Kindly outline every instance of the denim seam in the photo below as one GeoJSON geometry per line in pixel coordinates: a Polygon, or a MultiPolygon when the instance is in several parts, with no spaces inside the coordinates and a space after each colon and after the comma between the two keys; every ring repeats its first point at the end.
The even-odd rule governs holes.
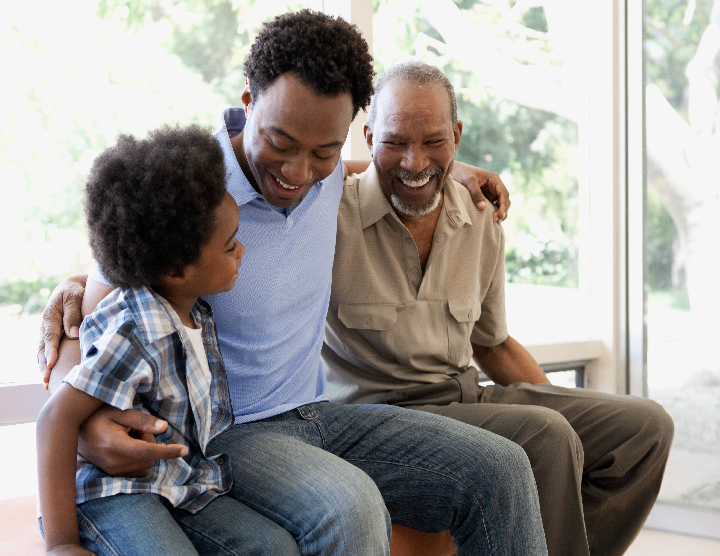
{"type": "Polygon", "coordinates": [[[455,478],[435,470],[424,468],[419,466],[395,462],[391,462],[380,460],[360,459],[352,458],[345,461],[352,462],[377,463],[381,464],[401,466],[420,470],[442,476],[450,480],[459,484],[469,492],[473,499],[477,502],[480,512],[490,554],[495,554],[491,542],[487,524],[484,513],[482,501],[477,498],[472,490],[465,484],[461,481],[455,478]]]}
{"type": "Polygon", "coordinates": [[[236,554],[236,552],[232,549],[218,541],[216,538],[208,536],[205,532],[195,527],[183,523],[182,527],[190,530],[197,535],[217,547],[225,551],[230,554],[236,554]]]}
{"type": "Polygon", "coordinates": [[[83,514],[81,510],[78,510],[78,521],[83,523],[83,527],[86,533],[103,549],[114,556],[120,556],[108,542],[102,534],[100,533],[91,520],[90,520],[83,514]]]}
{"type": "Polygon", "coordinates": [[[317,428],[322,441],[323,448],[325,451],[329,451],[327,447],[328,443],[327,444],[326,436],[323,430],[323,428],[320,422],[316,419],[312,419],[312,420],[315,424],[317,428]]]}

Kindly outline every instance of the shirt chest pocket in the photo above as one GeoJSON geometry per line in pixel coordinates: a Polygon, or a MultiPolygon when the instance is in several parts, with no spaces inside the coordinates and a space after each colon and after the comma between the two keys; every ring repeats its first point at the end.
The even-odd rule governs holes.
{"type": "Polygon", "coordinates": [[[393,328],[397,320],[397,309],[395,304],[346,304],[340,303],[338,307],[338,319],[357,337],[364,338],[379,353],[385,357],[392,357],[394,351],[393,328]]]}
{"type": "Polygon", "coordinates": [[[475,322],[480,318],[481,306],[479,299],[450,299],[448,302],[447,323],[448,341],[448,357],[451,362],[456,365],[468,365],[472,352],[470,338],[475,322]]]}

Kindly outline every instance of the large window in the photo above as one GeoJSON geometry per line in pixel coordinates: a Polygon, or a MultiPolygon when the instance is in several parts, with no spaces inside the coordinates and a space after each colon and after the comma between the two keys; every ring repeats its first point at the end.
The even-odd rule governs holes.
{"type": "MultiPolygon", "coordinates": [[[[720,539],[720,352],[717,347],[720,336],[720,291],[717,278],[720,231],[720,180],[717,169],[720,138],[720,0],[704,0],[677,3],[665,0],[647,0],[645,24],[646,128],[647,222],[645,252],[647,303],[647,384],[649,396],[663,404],[675,422],[676,434],[659,501],[684,511],[696,527],[704,521],[720,539]]],[[[688,531],[710,534],[707,526],[693,531],[691,522],[688,531]]]]}
{"type": "Polygon", "coordinates": [[[498,172],[511,191],[512,208],[506,224],[507,303],[510,333],[522,342],[531,343],[589,339],[588,286],[584,264],[587,247],[580,228],[585,225],[581,205],[587,198],[580,193],[588,182],[581,178],[580,155],[579,127],[585,125],[588,104],[584,73],[588,63],[588,36],[578,31],[588,19],[581,2],[564,1],[550,10],[542,2],[522,3],[512,1],[450,0],[376,0],[373,39],[377,71],[408,57],[421,58],[443,69],[455,86],[458,98],[458,116],[464,124],[458,160],[498,172]]]}

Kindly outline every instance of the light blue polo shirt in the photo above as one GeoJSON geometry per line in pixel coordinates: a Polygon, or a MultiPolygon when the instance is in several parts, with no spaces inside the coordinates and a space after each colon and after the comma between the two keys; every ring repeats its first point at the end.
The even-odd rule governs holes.
{"type": "MultiPolygon", "coordinates": [[[[215,134],[224,152],[227,189],[237,202],[240,212],[239,230],[236,237],[246,248],[233,291],[206,297],[213,310],[236,423],[249,422],[282,413],[308,403],[326,401],[320,354],[324,336],[325,320],[329,303],[339,204],[343,191],[343,173],[341,160],[330,176],[314,185],[300,202],[285,209],[272,206],[252,187],[239,166],[229,138],[239,134],[246,123],[243,108],[229,108],[223,114],[223,127],[215,134]]],[[[91,278],[106,284],[96,266],[91,278]]]]}
{"type": "Polygon", "coordinates": [[[224,112],[223,126],[215,135],[223,149],[227,175],[225,184],[240,208],[238,239],[246,248],[238,278],[233,291],[206,297],[212,307],[226,369],[236,422],[247,422],[278,414],[305,404],[325,400],[323,374],[320,369],[320,355],[330,294],[338,209],[343,190],[342,163],[338,164],[332,174],[312,187],[300,202],[286,209],[274,207],[255,191],[241,170],[230,143],[230,136],[238,135],[246,123],[242,108],[230,108],[224,112]]]}

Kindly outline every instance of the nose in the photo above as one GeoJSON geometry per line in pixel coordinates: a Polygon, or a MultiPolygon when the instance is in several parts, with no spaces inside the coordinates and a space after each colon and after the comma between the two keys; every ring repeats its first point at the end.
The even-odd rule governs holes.
{"type": "Polygon", "coordinates": [[[239,264],[241,262],[240,261],[245,252],[245,248],[243,244],[236,240],[238,245],[236,251],[236,257],[238,261],[239,264]]]}
{"type": "Polygon", "coordinates": [[[402,168],[414,174],[417,174],[423,171],[429,164],[429,159],[423,147],[419,145],[408,145],[403,155],[401,163],[402,168]]]}
{"type": "Polygon", "coordinates": [[[310,161],[307,156],[300,154],[291,158],[284,163],[281,168],[283,176],[287,181],[289,185],[305,185],[311,182],[312,178],[312,173],[310,161]]]}

